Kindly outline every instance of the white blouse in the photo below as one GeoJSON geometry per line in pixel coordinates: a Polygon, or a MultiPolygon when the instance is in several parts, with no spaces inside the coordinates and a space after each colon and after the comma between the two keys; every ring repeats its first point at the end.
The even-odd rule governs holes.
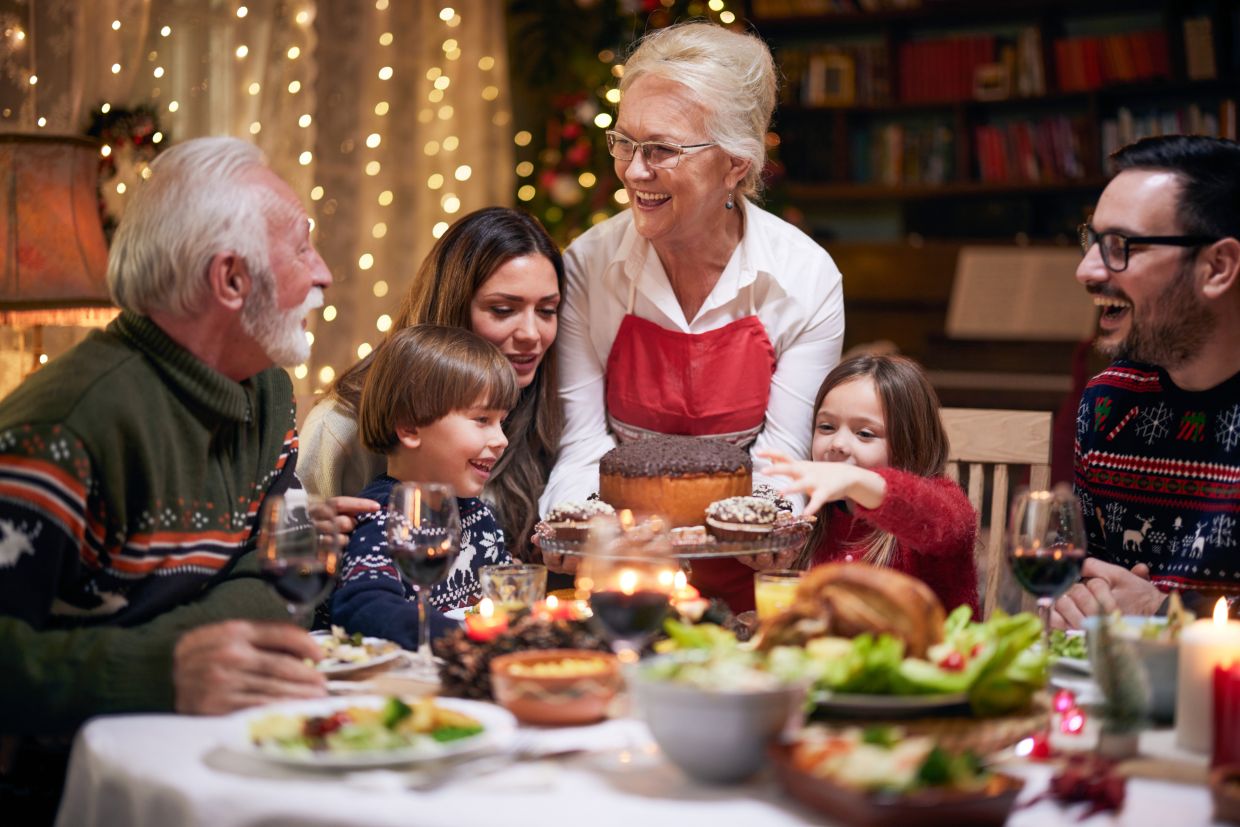
{"type": "Polygon", "coordinates": [[[557,462],[539,503],[542,514],[565,500],[580,500],[598,490],[598,460],[616,444],[606,421],[604,375],[610,348],[626,310],[631,281],[637,277],[635,314],[671,330],[695,334],[720,328],[749,314],[749,285],[753,284],[753,301],[775,351],[776,365],[764,426],[751,451],[776,450],[798,458],[808,458],[816,393],[827,372],[839,361],[845,329],[841,273],[825,250],[800,230],[743,199],[737,202],[745,211],[744,236],[694,320],[686,319],[657,254],[648,254],[640,272],[636,269],[650,243],[637,234],[628,210],[588,230],[565,251],[566,283],[556,348],[566,420],[557,462]]]}

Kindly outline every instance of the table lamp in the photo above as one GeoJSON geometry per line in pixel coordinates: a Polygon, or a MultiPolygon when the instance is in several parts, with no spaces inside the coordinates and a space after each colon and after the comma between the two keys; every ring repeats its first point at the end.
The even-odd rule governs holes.
{"type": "Polygon", "coordinates": [[[0,133],[0,242],[3,246],[3,260],[0,266],[0,324],[32,332],[34,358],[32,371],[43,361],[42,330],[43,325],[94,326],[105,324],[119,312],[111,303],[105,280],[108,252],[99,214],[98,177],[99,144],[92,139],[63,135],[0,133]]]}

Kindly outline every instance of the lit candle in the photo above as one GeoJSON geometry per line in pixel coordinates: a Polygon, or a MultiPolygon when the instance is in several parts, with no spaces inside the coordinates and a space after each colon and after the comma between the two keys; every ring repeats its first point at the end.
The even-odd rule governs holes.
{"type": "Polygon", "coordinates": [[[489,642],[508,629],[509,623],[507,614],[501,611],[497,612],[493,602],[490,598],[484,598],[478,605],[478,612],[465,615],[466,634],[474,642],[489,642]]]}
{"type": "Polygon", "coordinates": [[[1228,621],[1226,600],[1221,598],[1215,606],[1213,620],[1200,620],[1187,627],[1180,636],[1176,716],[1176,733],[1178,746],[1201,753],[1209,753],[1213,743],[1213,687],[1215,667],[1229,664],[1240,659],[1240,622],[1228,621]]]}

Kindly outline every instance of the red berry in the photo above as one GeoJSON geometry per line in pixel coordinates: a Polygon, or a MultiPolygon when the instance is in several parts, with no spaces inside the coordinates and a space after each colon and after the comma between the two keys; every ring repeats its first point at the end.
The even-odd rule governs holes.
{"type": "Polygon", "coordinates": [[[965,660],[963,656],[957,651],[952,651],[939,662],[939,667],[948,671],[960,671],[964,668],[965,660]]]}

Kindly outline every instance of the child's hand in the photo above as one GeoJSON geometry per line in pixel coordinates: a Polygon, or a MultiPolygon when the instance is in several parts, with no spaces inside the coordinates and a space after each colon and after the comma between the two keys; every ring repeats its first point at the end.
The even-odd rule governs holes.
{"type": "Polygon", "coordinates": [[[885,496],[886,484],[883,478],[872,471],[844,463],[834,463],[798,460],[794,460],[779,452],[758,452],[759,457],[771,460],[773,464],[764,471],[767,475],[788,477],[792,482],[782,493],[803,493],[809,496],[803,514],[813,516],[825,503],[846,499],[851,500],[866,508],[874,508],[881,504],[885,496]]]}

